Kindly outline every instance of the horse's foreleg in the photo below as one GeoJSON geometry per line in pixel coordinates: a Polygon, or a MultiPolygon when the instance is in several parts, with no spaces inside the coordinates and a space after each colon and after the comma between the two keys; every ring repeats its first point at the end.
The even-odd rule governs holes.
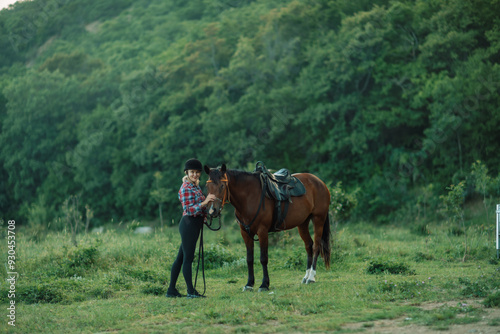
{"type": "Polygon", "coordinates": [[[263,233],[262,232],[259,236],[260,252],[260,260],[263,270],[263,280],[261,285],[259,288],[259,292],[266,291],[270,290],[269,289],[270,281],[268,271],[268,235],[267,231],[263,233]]]}
{"type": "Polygon", "coordinates": [[[307,268],[306,273],[303,279],[302,278],[302,283],[307,283],[308,280],[311,273],[311,269],[313,260],[313,241],[310,235],[309,230],[309,220],[306,221],[306,222],[301,225],[298,226],[299,234],[301,237],[305,245],[305,247],[307,254],[307,268]]]}
{"type": "Polygon", "coordinates": [[[243,229],[241,229],[241,233],[245,243],[247,252],[247,260],[248,276],[248,280],[244,288],[243,287],[243,291],[252,291],[253,289],[254,284],[255,280],[254,275],[254,242],[252,237],[243,229]]]}

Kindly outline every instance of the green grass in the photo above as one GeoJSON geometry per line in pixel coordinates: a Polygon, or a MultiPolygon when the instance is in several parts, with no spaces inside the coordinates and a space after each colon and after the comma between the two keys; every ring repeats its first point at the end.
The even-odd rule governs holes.
{"type": "MultiPolygon", "coordinates": [[[[16,269],[20,276],[16,286],[16,327],[7,326],[6,313],[0,322],[0,332],[27,333],[89,333],[118,331],[124,333],[167,333],[323,332],[343,332],[342,325],[351,322],[364,322],[364,328],[372,327],[374,321],[405,316],[413,320],[407,322],[444,330],[450,325],[479,321],[484,310],[461,305],[461,301],[470,298],[490,298],[492,307],[497,307],[500,274],[496,262],[492,260],[495,250],[493,230],[471,226],[468,232],[470,252],[466,262],[462,262],[463,252],[463,237],[452,234],[446,226],[426,224],[426,233],[414,233],[415,229],[396,226],[375,227],[368,224],[349,224],[339,228],[334,238],[332,267],[327,271],[319,261],[317,283],[309,285],[300,284],[305,271],[305,250],[296,230],[274,235],[270,238],[270,265],[271,291],[263,293],[242,291],[246,278],[245,248],[236,225],[225,224],[223,230],[216,233],[205,230],[207,299],[168,299],[164,297],[169,278],[169,271],[180,242],[176,226],[147,236],[135,235],[128,231],[108,231],[101,235],[80,236],[78,249],[71,245],[69,235],[64,233],[50,234],[41,240],[31,238],[29,230],[19,231],[16,236],[16,269]],[[426,311],[418,307],[426,302],[458,301],[456,306],[426,311]],[[369,271],[374,265],[385,270],[369,271]]],[[[0,309],[6,310],[8,304],[6,274],[2,271],[0,309]]],[[[6,262],[7,241],[0,244],[2,264],[6,262]]],[[[259,262],[255,265],[257,285],[263,276],[259,262]]],[[[185,294],[185,285],[181,274],[178,289],[185,294]]],[[[203,290],[202,281],[199,277],[198,290],[203,290]]],[[[497,324],[499,319],[492,319],[491,324],[497,324]]]]}

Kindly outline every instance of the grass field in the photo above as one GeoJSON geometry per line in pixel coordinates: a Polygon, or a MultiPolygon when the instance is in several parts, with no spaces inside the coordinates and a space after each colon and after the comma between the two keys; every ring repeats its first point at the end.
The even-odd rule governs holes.
{"type": "MultiPolygon", "coordinates": [[[[18,229],[16,235],[16,270],[20,275],[15,287],[15,298],[8,298],[10,286],[6,279],[6,270],[2,270],[0,331],[16,333],[100,333],[104,332],[141,333],[336,332],[355,332],[369,330],[377,320],[405,317],[404,326],[420,325],[430,329],[447,329],[454,325],[480,322],[487,309],[482,303],[498,308],[500,297],[500,273],[495,251],[494,221],[487,225],[481,223],[484,217],[471,218],[467,231],[468,254],[463,262],[465,233],[444,223],[413,223],[409,226],[393,225],[373,226],[367,223],[351,223],[337,227],[334,234],[332,267],[326,270],[320,260],[316,284],[300,284],[305,272],[305,251],[296,229],[271,236],[270,267],[271,288],[269,292],[242,292],[246,279],[245,249],[236,223],[227,221],[220,232],[205,231],[205,246],[207,298],[191,300],[186,298],[168,299],[164,296],[168,284],[170,267],[181,241],[176,226],[147,235],[138,235],[123,226],[106,230],[101,234],[79,235],[79,246],[74,248],[67,233],[51,233],[41,238],[33,236],[30,230],[18,229]],[[16,301],[16,327],[9,326],[8,309],[10,300],[16,301]],[[428,311],[423,304],[450,302],[428,311]],[[361,323],[361,329],[348,328],[349,323],[361,323]],[[473,305],[470,300],[480,302],[473,305]]],[[[2,263],[7,263],[7,230],[4,223],[1,248],[2,263]]],[[[500,317],[489,321],[487,326],[500,326],[500,317]]],[[[262,278],[261,266],[256,264],[256,281],[262,278]]],[[[182,274],[177,287],[185,294],[182,274]]],[[[197,289],[203,292],[203,281],[198,279],[197,289]]]]}

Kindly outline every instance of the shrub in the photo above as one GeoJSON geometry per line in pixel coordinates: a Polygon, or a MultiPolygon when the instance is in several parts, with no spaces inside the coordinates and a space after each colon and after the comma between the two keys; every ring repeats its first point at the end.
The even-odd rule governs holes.
{"type": "Polygon", "coordinates": [[[98,299],[108,299],[112,297],[114,293],[114,292],[110,287],[104,286],[100,286],[93,288],[90,292],[91,296],[95,297],[98,299]]]}
{"type": "Polygon", "coordinates": [[[283,266],[283,268],[288,269],[306,269],[305,256],[303,251],[299,251],[299,249],[295,249],[287,258],[283,266]]]}
{"type": "Polygon", "coordinates": [[[351,215],[358,203],[356,195],[357,191],[353,193],[346,193],[342,188],[342,183],[338,182],[334,187],[329,187],[331,198],[330,211],[333,217],[334,222],[341,222],[347,220],[351,215]]]}
{"type": "Polygon", "coordinates": [[[494,293],[489,295],[483,302],[484,306],[488,308],[496,307],[500,307],[500,291],[498,291],[494,293]]]}
{"type": "Polygon", "coordinates": [[[459,278],[459,284],[462,284],[463,286],[461,293],[463,296],[468,297],[484,297],[488,294],[489,288],[488,284],[483,279],[482,281],[478,280],[473,282],[468,278],[459,278]]]}
{"type": "Polygon", "coordinates": [[[167,275],[165,272],[160,272],[149,270],[142,269],[139,267],[132,267],[128,266],[126,267],[121,267],[119,271],[128,276],[141,281],[146,282],[156,282],[165,283],[167,275]]]}
{"type": "Polygon", "coordinates": [[[78,267],[89,268],[94,265],[99,255],[99,252],[97,246],[92,245],[87,247],[79,247],[75,248],[69,252],[66,259],[65,264],[68,268],[73,268],[78,267]]]}
{"type": "Polygon", "coordinates": [[[19,286],[16,294],[17,300],[24,302],[28,304],[43,303],[60,303],[63,299],[63,291],[56,286],[52,284],[34,284],[36,285],[19,286]]]}
{"type": "Polygon", "coordinates": [[[129,276],[116,272],[111,272],[108,274],[104,274],[104,278],[109,286],[115,290],[121,291],[124,290],[129,290],[133,288],[133,283],[129,276]]]}
{"type": "Polygon", "coordinates": [[[99,251],[97,245],[91,245],[85,246],[71,247],[67,252],[66,256],[63,257],[60,263],[60,267],[54,272],[57,276],[62,277],[84,276],[88,270],[93,269],[99,257],[99,251]]]}
{"type": "Polygon", "coordinates": [[[409,299],[422,296],[430,290],[432,285],[430,276],[427,280],[422,281],[418,280],[412,281],[390,281],[386,280],[380,283],[377,290],[382,293],[388,294],[392,299],[409,299]]]}
{"type": "Polygon", "coordinates": [[[435,257],[431,254],[427,254],[422,252],[416,252],[414,256],[415,263],[416,262],[420,262],[433,260],[434,258],[435,257]]]}
{"type": "Polygon", "coordinates": [[[412,225],[411,231],[415,234],[421,236],[427,236],[431,234],[428,224],[424,223],[414,223],[416,224],[412,225]]]}
{"type": "Polygon", "coordinates": [[[367,274],[378,274],[385,273],[394,274],[398,274],[415,275],[416,274],[414,270],[410,269],[408,265],[404,263],[400,263],[389,261],[371,261],[367,269],[367,274]]]}
{"type": "Polygon", "coordinates": [[[49,283],[36,283],[28,282],[16,285],[16,300],[29,304],[42,303],[51,303],[72,302],[72,294],[79,291],[82,291],[82,282],[77,280],[64,278],[65,279],[54,279],[49,283]]]}
{"type": "MultiPolygon", "coordinates": [[[[238,260],[238,257],[236,256],[229,250],[223,246],[218,244],[208,244],[204,249],[204,259],[205,269],[214,269],[222,267],[228,263],[232,263],[238,260]]],[[[198,253],[194,262],[197,263],[198,261],[198,253]]]]}
{"type": "Polygon", "coordinates": [[[166,293],[166,286],[161,284],[153,283],[148,283],[144,285],[143,285],[141,289],[141,292],[145,294],[160,295],[162,295],[166,293]]]}

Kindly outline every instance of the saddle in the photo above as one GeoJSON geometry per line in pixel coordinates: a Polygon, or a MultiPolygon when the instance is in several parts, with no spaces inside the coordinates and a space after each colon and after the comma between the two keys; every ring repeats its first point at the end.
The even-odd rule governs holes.
{"type": "Polygon", "coordinates": [[[291,197],[300,196],[304,194],[306,190],[304,186],[301,181],[297,178],[291,175],[287,169],[283,168],[273,174],[269,174],[269,180],[267,184],[267,191],[269,198],[274,199],[280,201],[287,201],[292,202],[291,197]]]}
{"type": "Polygon", "coordinates": [[[287,214],[289,203],[292,203],[292,197],[301,196],[305,194],[306,190],[302,182],[297,178],[291,175],[287,169],[283,168],[273,174],[265,167],[264,163],[259,161],[256,165],[254,173],[259,173],[263,193],[264,191],[267,197],[275,201],[275,209],[273,213],[273,226],[271,231],[276,231],[282,224],[287,214]]]}

